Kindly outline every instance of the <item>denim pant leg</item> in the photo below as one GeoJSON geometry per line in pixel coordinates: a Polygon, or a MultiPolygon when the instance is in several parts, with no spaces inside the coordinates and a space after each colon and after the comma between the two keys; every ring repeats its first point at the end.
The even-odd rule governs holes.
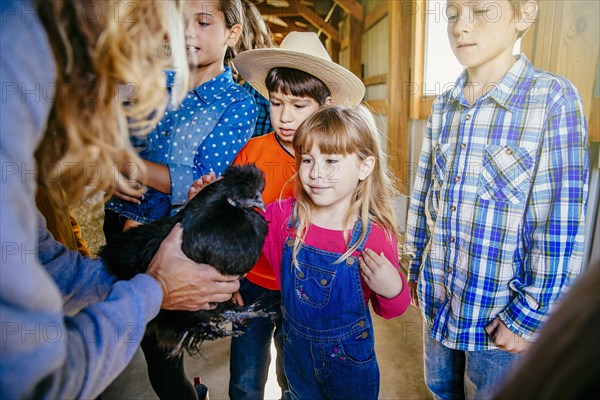
{"type": "Polygon", "coordinates": [[[513,363],[520,355],[497,349],[493,350],[466,352],[466,362],[464,382],[465,390],[467,399],[485,399],[492,398],[495,391],[501,387],[502,381],[502,377],[506,374],[513,363]]]}
{"type": "MultiPolygon", "coordinates": [[[[270,345],[277,318],[281,319],[280,306],[280,299],[273,295],[279,293],[262,287],[244,279],[240,288],[240,292],[246,306],[260,301],[259,308],[278,313],[276,318],[257,318],[250,320],[246,327],[242,328],[244,335],[232,338],[231,344],[230,367],[229,395],[232,400],[249,399],[262,399],[264,395],[264,389],[268,375],[268,368],[271,360],[270,351],[270,345]]],[[[278,382],[282,383],[278,376],[278,382]]]]}
{"type": "Polygon", "coordinates": [[[288,390],[284,395],[284,399],[295,400],[318,400],[325,399],[324,395],[321,391],[321,385],[316,376],[315,362],[319,362],[312,356],[314,351],[319,359],[320,349],[313,347],[310,341],[297,335],[292,331],[287,331],[284,326],[284,358],[285,372],[288,379],[288,390]]]}
{"type": "Polygon", "coordinates": [[[275,329],[273,337],[274,344],[276,349],[276,370],[277,382],[283,393],[288,389],[288,385],[287,378],[285,374],[284,363],[284,349],[283,336],[282,319],[280,303],[281,301],[281,295],[278,291],[276,295],[272,293],[271,296],[277,296],[279,305],[278,307],[277,314],[274,319],[275,319],[275,329]]]}
{"type": "Polygon", "coordinates": [[[147,364],[149,380],[155,392],[161,400],[197,400],[197,395],[194,387],[187,377],[185,372],[183,355],[172,358],[168,356],[168,352],[159,347],[155,337],[151,335],[145,335],[142,341],[141,345],[147,364]]]}
{"type": "Polygon", "coordinates": [[[431,337],[429,327],[425,325],[423,332],[424,368],[425,382],[435,399],[465,399],[464,379],[463,381],[465,370],[465,352],[459,350],[455,350],[447,347],[431,337]]]}

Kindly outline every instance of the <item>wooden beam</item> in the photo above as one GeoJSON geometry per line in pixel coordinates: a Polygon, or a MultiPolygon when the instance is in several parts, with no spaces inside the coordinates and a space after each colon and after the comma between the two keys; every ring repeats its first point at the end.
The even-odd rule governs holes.
{"type": "Polygon", "coordinates": [[[349,47],[350,43],[349,39],[350,38],[346,37],[345,38],[341,40],[340,47],[341,50],[344,50],[349,47]]]}
{"type": "Polygon", "coordinates": [[[348,49],[349,53],[349,70],[362,79],[362,23],[351,15],[348,16],[349,32],[349,45],[348,49]]]}
{"type": "Polygon", "coordinates": [[[588,127],[589,139],[592,142],[600,142],[600,97],[593,97],[591,104],[591,114],[588,127]]]}
{"type": "MultiPolygon", "coordinates": [[[[426,96],[423,94],[419,93],[420,97],[420,101],[419,114],[415,117],[418,119],[423,119],[427,120],[429,117],[431,113],[433,101],[435,100],[435,96],[426,96]]],[[[411,118],[413,118],[412,116],[411,114],[411,118]]]]}
{"type": "Polygon", "coordinates": [[[423,109],[424,103],[425,94],[422,90],[425,81],[424,70],[425,48],[426,9],[427,5],[426,0],[415,0],[413,3],[414,9],[412,21],[413,27],[413,32],[414,36],[411,53],[413,58],[412,63],[412,73],[409,81],[409,85],[403,86],[404,96],[408,96],[410,102],[409,109],[409,118],[414,119],[420,119],[425,114],[429,115],[430,109],[423,109]],[[409,90],[410,84],[416,85],[409,90]],[[413,90],[414,87],[422,89],[416,90],[413,90]]]}
{"type": "Polygon", "coordinates": [[[300,14],[296,7],[292,5],[289,7],[274,7],[269,5],[265,3],[255,4],[258,10],[264,18],[270,15],[274,15],[282,18],[289,17],[300,16],[300,14]]]}
{"type": "Polygon", "coordinates": [[[388,25],[389,29],[388,38],[388,69],[387,92],[388,102],[387,125],[388,151],[391,170],[396,178],[396,183],[401,193],[408,194],[408,167],[409,153],[408,138],[409,102],[404,96],[401,90],[403,83],[410,82],[410,70],[409,63],[405,61],[410,59],[412,36],[412,18],[409,14],[409,9],[407,5],[414,4],[414,0],[382,1],[388,6],[388,25]]]}
{"type": "Polygon", "coordinates": [[[392,1],[380,1],[379,3],[370,13],[365,16],[363,23],[363,31],[365,32],[369,30],[373,26],[388,14],[388,10],[392,3],[398,2],[400,0],[394,0],[392,1]]]}
{"type": "Polygon", "coordinates": [[[335,41],[330,38],[329,37],[326,41],[326,48],[332,59],[332,61],[339,64],[340,43],[335,41]]]}
{"type": "Polygon", "coordinates": [[[585,117],[590,121],[593,104],[593,94],[600,57],[598,43],[598,38],[600,34],[600,3],[595,0],[570,0],[568,1],[559,1],[543,2],[536,31],[527,34],[535,33],[536,39],[533,48],[529,50],[533,57],[531,61],[538,68],[563,76],[571,81],[578,90],[584,104],[585,117]]]}
{"type": "Polygon", "coordinates": [[[585,115],[588,121],[590,120],[594,83],[598,75],[597,70],[599,55],[598,39],[600,35],[600,3],[595,0],[570,0],[563,3],[563,7],[557,14],[554,22],[557,40],[553,44],[553,52],[549,71],[556,73],[569,79],[578,90],[583,101],[585,115]]]}
{"type": "Polygon", "coordinates": [[[536,67],[546,70],[549,70],[552,57],[552,53],[554,46],[553,40],[555,39],[555,26],[554,22],[557,11],[556,9],[559,2],[557,1],[544,2],[544,6],[540,7],[538,19],[539,20],[537,34],[537,43],[535,44],[534,59],[535,61],[532,60],[536,67]]]}
{"type": "Polygon", "coordinates": [[[304,18],[310,23],[317,28],[322,30],[327,36],[339,43],[340,41],[340,36],[338,30],[328,23],[317,13],[300,2],[300,0],[287,0],[290,2],[290,6],[293,6],[300,14],[304,18]]]}
{"type": "Polygon", "coordinates": [[[334,2],[340,6],[346,13],[348,13],[361,22],[363,21],[364,16],[364,12],[362,4],[355,0],[334,0],[334,2]]]}
{"type": "Polygon", "coordinates": [[[297,26],[295,25],[291,25],[287,27],[283,27],[278,25],[270,25],[270,28],[273,34],[275,34],[279,33],[284,35],[284,36],[288,34],[293,31],[302,32],[307,32],[308,30],[297,26]]]}
{"type": "Polygon", "coordinates": [[[388,76],[386,72],[385,74],[375,75],[369,77],[363,78],[363,82],[365,86],[369,86],[381,84],[385,84],[387,82],[387,78],[388,76]]]}

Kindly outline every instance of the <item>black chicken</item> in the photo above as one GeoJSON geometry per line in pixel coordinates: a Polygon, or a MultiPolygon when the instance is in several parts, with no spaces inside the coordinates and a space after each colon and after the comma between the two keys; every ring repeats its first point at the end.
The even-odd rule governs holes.
{"type": "MultiPolygon", "coordinates": [[[[119,279],[129,279],[139,273],[144,273],[163,240],[179,221],[183,228],[182,251],[193,261],[211,265],[226,275],[245,275],[256,263],[260,255],[268,229],[263,217],[255,208],[265,209],[261,194],[265,184],[262,172],[253,164],[228,167],[221,179],[205,187],[175,216],[162,218],[149,224],[130,229],[115,236],[101,251],[106,267],[119,279]]],[[[228,329],[229,323],[242,323],[249,318],[270,316],[269,313],[256,310],[256,305],[240,308],[230,301],[218,304],[215,310],[194,312],[162,310],[148,325],[146,334],[156,335],[159,345],[170,351],[171,356],[177,356],[185,349],[192,355],[197,354],[203,341],[242,333],[228,329]]]]}

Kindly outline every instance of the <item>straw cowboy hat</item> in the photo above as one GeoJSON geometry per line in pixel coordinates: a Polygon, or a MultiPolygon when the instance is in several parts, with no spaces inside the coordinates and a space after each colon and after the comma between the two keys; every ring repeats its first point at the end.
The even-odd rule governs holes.
{"type": "Polygon", "coordinates": [[[265,97],[269,99],[269,93],[265,85],[265,80],[269,71],[276,67],[281,67],[297,69],[314,76],[322,81],[328,88],[331,94],[331,104],[349,104],[356,105],[360,103],[365,93],[365,87],[361,80],[351,72],[343,67],[333,62],[315,33],[309,32],[290,32],[281,43],[280,48],[269,48],[248,50],[237,55],[234,60],[234,65],[241,76],[265,97]]]}

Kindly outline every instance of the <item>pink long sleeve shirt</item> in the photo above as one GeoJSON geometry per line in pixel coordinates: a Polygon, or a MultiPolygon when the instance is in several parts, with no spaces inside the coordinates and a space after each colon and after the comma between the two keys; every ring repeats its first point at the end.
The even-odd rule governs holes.
{"type": "MultiPolygon", "coordinates": [[[[273,268],[277,284],[281,289],[281,271],[282,251],[290,232],[288,222],[291,215],[294,199],[287,199],[269,204],[266,209],[265,217],[269,224],[269,232],[264,245],[263,252],[267,260],[273,268]]],[[[409,292],[404,275],[398,271],[403,283],[403,287],[400,293],[393,298],[389,299],[376,294],[369,288],[361,277],[361,283],[364,299],[366,304],[370,301],[376,314],[386,319],[397,317],[404,313],[410,302],[409,292]]],[[[343,254],[347,247],[344,237],[343,231],[326,229],[315,225],[311,225],[305,240],[306,245],[332,252],[343,254]]],[[[398,253],[396,239],[390,240],[385,230],[377,224],[373,224],[365,246],[379,254],[383,252],[385,257],[398,269],[398,253]]],[[[358,256],[359,252],[355,252],[352,256],[358,256]]]]}

